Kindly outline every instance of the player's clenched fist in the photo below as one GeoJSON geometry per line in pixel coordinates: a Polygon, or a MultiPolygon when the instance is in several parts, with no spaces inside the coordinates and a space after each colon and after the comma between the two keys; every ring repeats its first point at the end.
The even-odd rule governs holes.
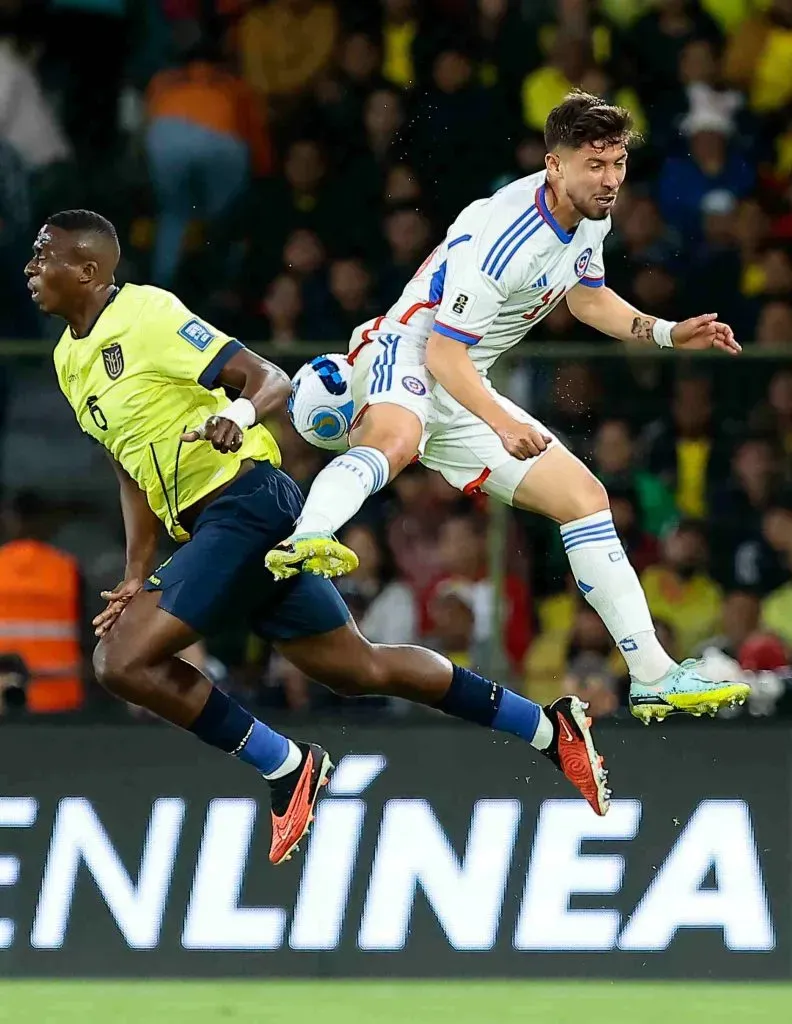
{"type": "Polygon", "coordinates": [[[241,427],[231,420],[221,416],[210,416],[201,427],[182,433],[181,440],[188,443],[203,440],[209,441],[215,449],[223,453],[236,452],[241,448],[243,441],[243,433],[241,427]]]}
{"type": "Polygon", "coordinates": [[[538,455],[545,451],[551,442],[552,438],[528,424],[513,420],[502,426],[496,428],[496,433],[507,452],[519,460],[524,460],[538,455]]]}

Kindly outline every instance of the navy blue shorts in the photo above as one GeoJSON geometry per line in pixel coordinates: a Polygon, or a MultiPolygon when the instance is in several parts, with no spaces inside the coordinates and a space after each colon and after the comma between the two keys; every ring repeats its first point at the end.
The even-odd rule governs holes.
{"type": "Polygon", "coordinates": [[[302,508],[304,499],[294,480],[267,462],[261,462],[232,484],[197,517],[191,539],[149,577],[143,589],[161,592],[159,606],[203,635],[245,625],[264,639],[286,640],[328,632],[345,624],[351,615],[332,582],[312,574],[300,574],[285,581],[276,581],[263,562],[266,552],[289,535],[302,508]]]}

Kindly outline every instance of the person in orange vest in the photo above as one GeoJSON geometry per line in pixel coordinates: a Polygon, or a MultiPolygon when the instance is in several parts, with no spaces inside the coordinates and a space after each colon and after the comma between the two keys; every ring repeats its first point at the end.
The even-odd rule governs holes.
{"type": "Polygon", "coordinates": [[[57,713],[77,710],[83,706],[85,696],[82,669],[81,630],[81,580],[77,559],[47,542],[50,522],[46,505],[42,498],[33,492],[22,492],[13,498],[6,510],[5,535],[10,539],[0,546],[0,655],[18,654],[31,674],[27,688],[27,710],[33,713],[57,713]]]}

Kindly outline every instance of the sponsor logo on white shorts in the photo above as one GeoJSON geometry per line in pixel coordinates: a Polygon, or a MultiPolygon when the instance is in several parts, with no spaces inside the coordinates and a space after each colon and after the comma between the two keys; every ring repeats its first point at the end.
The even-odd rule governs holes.
{"type": "Polygon", "coordinates": [[[406,376],[402,378],[402,383],[406,390],[415,395],[422,396],[426,394],[427,388],[421,380],[413,376],[406,376]]]}

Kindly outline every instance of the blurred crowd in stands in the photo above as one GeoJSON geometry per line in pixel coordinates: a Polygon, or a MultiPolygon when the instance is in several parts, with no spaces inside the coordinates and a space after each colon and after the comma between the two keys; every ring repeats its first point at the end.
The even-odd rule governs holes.
{"type": "MultiPolygon", "coordinates": [[[[196,311],[243,340],[260,341],[291,371],[302,361],[291,351],[298,340],[342,352],[352,328],[387,308],[462,206],[543,165],[542,124],[548,111],[577,85],[630,108],[640,131],[606,248],[607,282],[642,309],[671,320],[715,310],[762,359],[684,364],[681,360],[533,358],[510,373],[508,391],[558,431],[609,487],[616,523],[670,652],[680,658],[707,651],[720,672],[750,673],[756,685],[748,713],[786,712],[792,626],[792,0],[0,0],[0,336],[29,338],[54,332],[31,310],[21,273],[33,231],[54,208],[93,207],[115,220],[123,241],[122,279],[171,287],[196,311]]],[[[487,505],[462,498],[437,476],[416,465],[367,506],[346,535],[362,566],[338,584],[372,641],[426,643],[466,664],[482,665],[491,631],[493,592],[487,577],[487,505]]],[[[575,688],[600,716],[625,712],[625,669],[601,623],[576,591],[555,526],[524,514],[510,515],[504,646],[513,683],[541,701],[575,688]]],[[[48,665],[4,663],[0,643],[0,691],[16,694],[25,675],[31,711],[78,709],[86,699],[78,664],[87,655],[98,592],[124,571],[121,545],[97,564],[54,552],[39,581],[65,579],[46,618],[54,635],[25,648],[28,662],[47,653],[48,665]]],[[[267,704],[332,709],[340,704],[243,633],[188,652],[220,680],[267,704]]],[[[13,609],[36,598],[12,581],[35,576],[45,544],[57,543],[63,510],[33,494],[8,500],[0,559],[0,631],[7,637],[13,609]]],[[[323,462],[285,423],[277,424],[286,468],[306,486],[323,462]]],[[[603,341],[560,306],[530,334],[533,342],[603,341]]]]}

